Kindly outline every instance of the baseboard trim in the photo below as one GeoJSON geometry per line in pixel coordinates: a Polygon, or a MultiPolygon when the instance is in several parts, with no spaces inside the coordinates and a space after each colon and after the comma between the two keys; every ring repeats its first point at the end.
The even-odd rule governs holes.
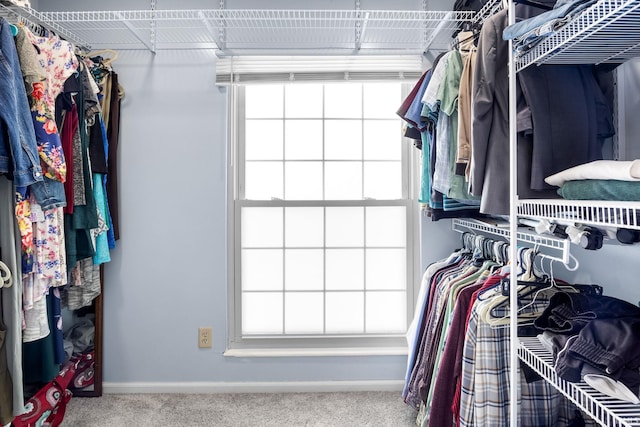
{"type": "Polygon", "coordinates": [[[376,381],[317,381],[295,382],[147,382],[125,383],[103,382],[103,392],[109,394],[146,393],[170,393],[193,394],[218,393],[270,393],[293,392],[341,392],[364,391],[402,391],[405,382],[401,380],[378,380],[376,381]]]}

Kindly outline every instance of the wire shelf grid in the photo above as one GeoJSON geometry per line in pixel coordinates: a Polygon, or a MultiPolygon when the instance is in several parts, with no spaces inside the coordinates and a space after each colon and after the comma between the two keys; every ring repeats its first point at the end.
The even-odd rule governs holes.
{"type": "Polygon", "coordinates": [[[629,427],[640,426],[640,406],[610,397],[594,389],[584,382],[572,383],[560,378],[556,373],[553,366],[553,357],[542,345],[536,337],[519,337],[518,356],[523,361],[557,389],[565,396],[602,426],[609,427],[625,426],[629,427]]]}
{"type": "Polygon", "coordinates": [[[640,202],[587,201],[531,199],[531,200],[518,200],[518,215],[532,218],[549,219],[557,222],[572,223],[604,227],[616,227],[640,230],[640,202]]]}
{"type": "Polygon", "coordinates": [[[637,23],[640,19],[640,3],[636,0],[600,0],[582,13],[579,17],[570,22],[553,35],[546,38],[528,52],[517,59],[517,70],[519,71],[534,63],[539,64],[547,63],[562,64],[584,64],[619,63],[640,55],[640,27],[637,23]]]}
{"type": "Polygon", "coordinates": [[[480,9],[474,17],[473,21],[476,23],[482,23],[486,19],[504,8],[503,0],[492,0],[486,2],[484,6],[480,9]]]}
{"type": "Polygon", "coordinates": [[[10,22],[16,23],[20,22],[27,26],[38,26],[40,25],[53,31],[67,40],[82,48],[88,48],[88,44],[85,40],[74,33],[69,31],[58,23],[54,22],[44,21],[35,10],[6,4],[0,2],[0,16],[6,19],[10,22]]]}
{"type": "MultiPolygon", "coordinates": [[[[561,239],[556,237],[540,235],[534,232],[519,230],[517,233],[517,241],[530,244],[537,248],[542,248],[546,249],[544,256],[547,258],[552,259],[568,264],[570,261],[570,241],[566,239],[561,239]]],[[[452,227],[454,231],[461,232],[472,230],[494,235],[509,239],[511,234],[509,229],[492,225],[483,221],[472,219],[455,218],[452,222],[452,227]]]]}
{"type": "Polygon", "coordinates": [[[440,35],[446,37],[463,22],[473,20],[475,12],[366,10],[251,10],[208,9],[204,10],[152,10],[106,11],[34,12],[43,22],[56,23],[88,40],[94,45],[108,44],[110,48],[133,49],[159,49],[216,47],[222,51],[232,50],[236,52],[266,49],[285,51],[293,49],[348,50],[357,50],[381,52],[422,53],[425,48],[426,40],[440,35]]]}

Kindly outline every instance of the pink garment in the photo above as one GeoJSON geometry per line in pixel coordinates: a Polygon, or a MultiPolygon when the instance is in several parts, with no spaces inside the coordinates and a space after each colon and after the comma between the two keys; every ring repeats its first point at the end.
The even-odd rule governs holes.
{"type": "Polygon", "coordinates": [[[74,209],[74,188],[73,147],[73,139],[78,129],[78,119],[77,108],[74,103],[71,110],[66,112],[63,126],[61,134],[61,140],[65,158],[70,166],[67,170],[66,180],[64,184],[65,192],[67,203],[64,209],[64,213],[73,214],[74,209]]]}

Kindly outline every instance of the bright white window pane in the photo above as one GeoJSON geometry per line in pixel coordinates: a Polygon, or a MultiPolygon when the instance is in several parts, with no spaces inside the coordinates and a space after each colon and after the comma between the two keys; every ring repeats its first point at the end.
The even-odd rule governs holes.
{"type": "Polygon", "coordinates": [[[242,287],[243,291],[254,291],[283,290],[283,249],[243,249],[241,262],[242,268],[242,287]]]}
{"type": "Polygon", "coordinates": [[[406,289],[406,251],[403,249],[368,249],[366,252],[366,286],[368,290],[377,289],[387,290],[402,289],[406,289]]]}
{"type": "Polygon", "coordinates": [[[364,296],[362,292],[326,292],[326,333],[360,333],[364,332],[364,296]]]}
{"type": "Polygon", "coordinates": [[[383,121],[367,120],[364,123],[364,160],[401,160],[401,143],[403,142],[401,136],[401,127],[398,121],[391,121],[387,120],[383,121]]]}
{"type": "Polygon", "coordinates": [[[285,247],[322,247],[324,240],[324,226],[323,209],[320,207],[289,207],[285,209],[285,247]]]}
{"type": "Polygon", "coordinates": [[[364,207],[326,207],[326,247],[364,247],[364,207]]]}
{"type": "Polygon", "coordinates": [[[323,88],[321,84],[290,84],[285,86],[285,116],[289,118],[318,118],[322,117],[323,88]]]}
{"type": "Polygon", "coordinates": [[[281,292],[269,293],[259,293],[243,292],[242,299],[242,334],[283,334],[283,295],[281,292]]]}
{"type": "Polygon", "coordinates": [[[279,198],[283,198],[283,163],[275,161],[254,161],[245,163],[245,199],[252,200],[270,200],[274,197],[279,198]]]}
{"type": "Polygon", "coordinates": [[[362,162],[325,162],[325,200],[362,200],[362,162]]]}
{"type": "Polygon", "coordinates": [[[366,207],[366,241],[368,247],[377,246],[385,246],[406,247],[406,208],[402,206],[393,206],[391,207],[366,207]]]}
{"type": "Polygon", "coordinates": [[[246,118],[282,118],[284,111],[283,100],[284,102],[283,86],[279,85],[249,85],[245,87],[245,114],[246,118]]]}
{"type": "Polygon", "coordinates": [[[259,207],[246,207],[242,209],[242,248],[283,247],[283,208],[259,207]]]}
{"type": "Polygon", "coordinates": [[[358,120],[325,120],[325,160],[362,160],[362,121],[358,120]]]}
{"type": "Polygon", "coordinates": [[[325,105],[324,114],[326,118],[362,118],[362,85],[358,83],[335,83],[325,85],[325,105]]]}
{"type": "Polygon", "coordinates": [[[389,199],[398,199],[402,198],[402,175],[401,162],[364,162],[364,169],[365,180],[364,187],[364,196],[367,197],[380,200],[389,199]]]}
{"type": "Polygon", "coordinates": [[[364,289],[364,249],[326,249],[326,288],[332,290],[359,290],[364,289]]]}
{"type": "Polygon", "coordinates": [[[285,162],[285,198],[288,200],[322,200],[322,162],[293,162],[285,162]]]}
{"type": "Polygon", "coordinates": [[[323,290],[323,274],[324,266],[323,251],[320,249],[287,249],[285,252],[285,290],[323,290]]]}
{"type": "Polygon", "coordinates": [[[290,160],[322,160],[323,153],[322,136],[322,120],[285,120],[285,159],[290,160]]]}
{"type": "Polygon", "coordinates": [[[366,292],[366,333],[402,333],[406,332],[406,296],[405,292],[366,292]]]}
{"type": "Polygon", "coordinates": [[[323,302],[324,298],[321,292],[308,293],[304,292],[296,293],[285,293],[285,333],[290,334],[305,334],[322,333],[324,326],[323,312],[324,312],[323,302]]]}
{"type": "Polygon", "coordinates": [[[245,147],[246,145],[245,156],[246,160],[282,160],[283,156],[283,120],[246,120],[245,133],[245,147]]]}
{"type": "Polygon", "coordinates": [[[401,94],[401,85],[397,83],[368,83],[363,85],[364,107],[364,118],[397,118],[396,111],[398,107],[402,103],[401,94]]]}

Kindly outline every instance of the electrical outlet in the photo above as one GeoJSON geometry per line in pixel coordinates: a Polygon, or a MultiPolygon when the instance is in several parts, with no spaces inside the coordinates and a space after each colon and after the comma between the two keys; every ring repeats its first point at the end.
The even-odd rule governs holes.
{"type": "Polygon", "coordinates": [[[212,346],[212,327],[200,327],[198,330],[198,344],[199,348],[211,348],[212,346]]]}

